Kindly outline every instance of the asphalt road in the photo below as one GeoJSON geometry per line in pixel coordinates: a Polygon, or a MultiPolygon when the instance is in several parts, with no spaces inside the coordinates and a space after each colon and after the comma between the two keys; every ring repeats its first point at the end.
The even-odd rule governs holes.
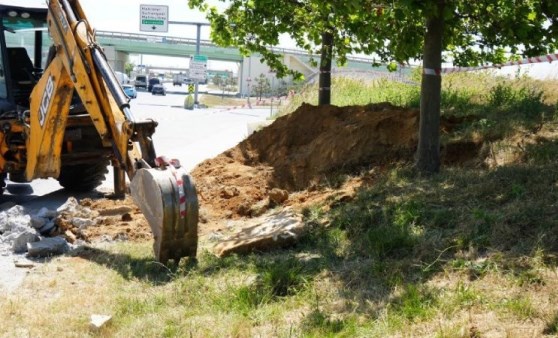
{"type": "MultiPolygon", "coordinates": [[[[165,84],[169,91],[166,96],[154,95],[147,92],[138,92],[138,98],[131,100],[131,110],[137,120],[152,118],[159,123],[154,138],[155,148],[158,156],[163,155],[169,158],[179,159],[182,165],[189,171],[205,159],[211,158],[234,146],[247,136],[247,124],[265,120],[269,115],[269,109],[203,109],[187,110],[183,109],[186,86],[174,87],[170,84],[165,84]]],[[[9,205],[4,202],[10,202],[26,206],[30,210],[37,209],[44,206],[51,208],[55,208],[65,202],[71,194],[62,189],[55,179],[40,179],[29,183],[19,184],[8,181],[8,185],[3,196],[0,196],[0,207],[9,205]]],[[[111,192],[113,188],[112,172],[108,173],[105,182],[98,188],[102,192],[111,192]]]]}

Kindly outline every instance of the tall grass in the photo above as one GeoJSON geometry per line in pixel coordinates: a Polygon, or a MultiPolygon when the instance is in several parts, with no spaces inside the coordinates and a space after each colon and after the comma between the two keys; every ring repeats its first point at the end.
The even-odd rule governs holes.
{"type": "MultiPolygon", "coordinates": [[[[364,81],[341,77],[334,77],[332,83],[332,104],[337,106],[358,105],[363,105],[388,101],[400,106],[409,107],[418,107],[420,102],[420,88],[413,85],[390,81],[385,79],[379,79],[372,81],[364,81]]],[[[278,115],[283,115],[288,114],[295,110],[304,102],[316,105],[318,101],[318,85],[315,83],[303,87],[299,93],[293,98],[291,102],[280,111],[278,115]]]]}
{"type": "MultiPolygon", "coordinates": [[[[441,106],[442,114],[458,115],[485,115],[491,117],[498,115],[512,115],[520,113],[522,118],[537,118],[543,110],[552,113],[555,109],[558,99],[558,95],[554,91],[557,86],[551,81],[539,81],[524,77],[513,79],[502,77],[497,77],[490,73],[457,73],[443,76],[441,106]]],[[[340,77],[334,77],[332,83],[332,104],[337,106],[358,105],[364,105],[372,103],[389,102],[398,106],[416,108],[420,107],[420,86],[392,81],[385,79],[362,80],[340,77]]],[[[279,115],[288,114],[297,109],[303,102],[316,105],[318,101],[318,85],[313,83],[302,88],[287,106],[280,111],[279,115]]]]}

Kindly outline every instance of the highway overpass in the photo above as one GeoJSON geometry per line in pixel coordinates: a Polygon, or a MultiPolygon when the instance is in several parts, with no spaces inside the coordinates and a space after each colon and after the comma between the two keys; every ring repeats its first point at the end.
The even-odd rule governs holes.
{"type": "MultiPolygon", "coordinates": [[[[99,42],[105,49],[109,61],[117,71],[123,71],[129,54],[157,55],[189,58],[196,53],[196,39],[147,34],[128,33],[105,31],[97,31],[96,35],[99,42]]],[[[209,60],[234,62],[240,64],[239,73],[239,86],[241,95],[246,94],[249,89],[250,81],[262,74],[269,78],[271,83],[277,86],[280,82],[276,78],[267,65],[261,63],[258,54],[247,57],[243,56],[237,48],[223,47],[218,46],[208,40],[200,40],[200,54],[207,56],[209,60]]],[[[283,55],[285,64],[290,68],[299,71],[307,78],[314,76],[318,70],[310,62],[311,56],[304,50],[281,48],[272,48],[277,53],[283,55]]],[[[379,74],[383,72],[388,73],[386,67],[372,68],[373,59],[369,58],[349,57],[347,63],[342,69],[359,70],[373,70],[379,74]]],[[[319,56],[313,55],[314,60],[319,60],[319,56]]],[[[153,64],[150,68],[158,68],[153,64]]]]}

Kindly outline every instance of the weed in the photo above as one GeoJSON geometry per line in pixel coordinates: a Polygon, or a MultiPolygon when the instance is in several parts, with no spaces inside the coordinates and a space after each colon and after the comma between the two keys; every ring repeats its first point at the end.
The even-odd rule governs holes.
{"type": "Polygon", "coordinates": [[[351,324],[349,321],[340,319],[332,319],[323,312],[318,309],[315,309],[305,316],[301,324],[301,329],[305,335],[313,337],[335,337],[344,336],[348,337],[352,336],[354,330],[350,330],[351,324]]]}
{"type": "Polygon", "coordinates": [[[304,284],[306,280],[303,271],[303,267],[299,260],[295,258],[289,258],[285,259],[278,259],[271,262],[266,262],[262,270],[262,287],[270,292],[273,297],[284,297],[296,293],[304,284]]]}
{"type": "Polygon", "coordinates": [[[305,207],[302,211],[302,215],[304,216],[305,220],[306,223],[310,223],[314,224],[319,223],[319,222],[325,215],[325,213],[323,209],[320,205],[313,205],[309,207],[305,207]]]}
{"type": "Polygon", "coordinates": [[[410,321],[423,320],[428,318],[433,315],[435,306],[438,300],[436,295],[430,290],[425,287],[413,284],[409,284],[404,287],[402,294],[391,302],[391,314],[400,316],[410,321]]]}
{"type": "Polygon", "coordinates": [[[517,102],[513,108],[518,111],[523,113],[524,116],[529,119],[538,117],[543,110],[544,104],[543,91],[539,89],[532,87],[521,87],[517,92],[517,102]]]}
{"type": "Polygon", "coordinates": [[[236,255],[231,255],[221,258],[217,257],[212,253],[209,250],[205,249],[198,255],[199,263],[197,269],[201,272],[205,274],[215,273],[220,270],[233,268],[234,267],[240,268],[242,267],[246,268],[246,261],[241,259],[236,255]]]}
{"type": "Polygon", "coordinates": [[[479,209],[474,209],[472,217],[475,222],[471,240],[471,243],[479,247],[484,248],[490,246],[490,237],[492,230],[493,225],[495,221],[495,216],[487,210],[479,209]]]}
{"type": "Polygon", "coordinates": [[[555,314],[551,320],[547,321],[546,325],[543,331],[543,334],[548,335],[557,335],[558,333],[558,314],[555,314]]]}
{"type": "Polygon", "coordinates": [[[508,105],[515,100],[516,95],[512,87],[503,83],[499,83],[493,87],[491,91],[488,95],[488,99],[487,100],[489,105],[493,108],[500,108],[508,105]]]}
{"type": "Polygon", "coordinates": [[[435,338],[461,338],[465,337],[470,338],[481,338],[482,336],[481,334],[475,326],[470,326],[467,331],[467,325],[461,324],[452,326],[444,326],[439,328],[436,332],[435,338]]]}
{"type": "Polygon", "coordinates": [[[528,296],[520,296],[509,299],[505,299],[498,305],[505,311],[510,313],[523,320],[532,318],[536,315],[536,311],[531,300],[528,296]]]}
{"type": "Polygon", "coordinates": [[[478,292],[471,286],[459,281],[455,291],[455,301],[458,306],[463,307],[469,308],[473,306],[477,303],[482,302],[482,295],[478,292]]]}
{"type": "Polygon", "coordinates": [[[336,211],[332,220],[332,224],[347,231],[348,238],[352,243],[351,247],[356,253],[382,257],[394,254],[404,255],[410,252],[423,232],[418,224],[424,211],[423,205],[414,201],[392,204],[377,205],[373,194],[364,193],[359,194],[354,202],[349,203],[336,211]]]}
{"type": "Polygon", "coordinates": [[[488,273],[497,270],[497,265],[489,259],[480,259],[474,261],[462,258],[456,258],[450,262],[452,268],[458,271],[465,271],[467,274],[470,280],[475,280],[484,276],[488,273]]]}
{"type": "Polygon", "coordinates": [[[444,87],[442,91],[441,102],[441,109],[445,112],[451,112],[456,115],[462,114],[466,112],[472,108],[472,104],[471,99],[472,94],[468,89],[463,89],[455,88],[451,79],[448,84],[444,87]]]}
{"type": "Polygon", "coordinates": [[[520,286],[539,285],[543,285],[545,284],[543,279],[538,271],[534,270],[526,270],[519,272],[519,273],[516,277],[517,282],[520,286]]]}
{"type": "Polygon", "coordinates": [[[526,193],[525,188],[523,185],[515,183],[514,182],[511,186],[511,194],[513,198],[521,198],[526,193]]]}
{"type": "Polygon", "coordinates": [[[527,162],[534,165],[538,165],[554,163],[558,160],[558,140],[539,140],[538,144],[530,144],[526,146],[525,153],[525,158],[527,162]]]}
{"type": "Polygon", "coordinates": [[[242,286],[233,292],[233,296],[231,300],[230,307],[236,310],[245,315],[246,315],[253,309],[270,302],[272,300],[272,296],[269,292],[269,290],[256,286],[242,286]]]}
{"type": "Polygon", "coordinates": [[[288,296],[294,295],[304,287],[306,280],[302,265],[298,259],[290,257],[288,258],[267,259],[256,263],[256,268],[259,272],[258,277],[254,282],[249,285],[243,285],[234,290],[230,302],[230,307],[235,309],[246,315],[250,310],[288,296]]]}

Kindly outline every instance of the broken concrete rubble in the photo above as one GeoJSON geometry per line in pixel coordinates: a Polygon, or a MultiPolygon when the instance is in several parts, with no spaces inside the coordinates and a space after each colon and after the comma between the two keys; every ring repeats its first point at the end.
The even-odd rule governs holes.
{"type": "Polygon", "coordinates": [[[0,254],[5,255],[15,251],[19,252],[23,249],[25,252],[25,239],[35,240],[35,236],[38,235],[35,229],[31,226],[31,219],[30,215],[26,214],[25,209],[21,206],[14,206],[7,210],[0,212],[0,254]]]}
{"type": "Polygon", "coordinates": [[[90,328],[93,330],[98,330],[100,329],[109,323],[111,322],[112,316],[108,315],[101,315],[93,314],[92,316],[91,314],[90,328]]]}
{"type": "MultiPolygon", "coordinates": [[[[86,200],[81,203],[74,197],[69,197],[65,203],[56,210],[52,210],[43,207],[39,210],[26,210],[23,206],[15,205],[6,210],[0,212],[0,254],[5,256],[17,253],[27,253],[31,257],[39,257],[56,255],[66,252],[71,245],[75,245],[82,240],[88,241],[91,233],[102,233],[105,225],[122,224],[122,228],[118,232],[106,237],[109,241],[120,240],[126,240],[135,235],[131,230],[136,224],[136,211],[132,206],[115,204],[110,206],[94,209],[95,203],[86,200]],[[99,224],[103,225],[103,230],[97,229],[99,224]],[[48,239],[54,236],[62,236],[57,239],[48,239]],[[128,224],[122,222],[132,222],[128,224]]],[[[141,238],[150,238],[149,234],[141,238]]],[[[137,239],[142,234],[138,232],[137,239]]]]}
{"type": "Polygon", "coordinates": [[[96,219],[92,219],[79,217],[74,217],[72,220],[72,224],[73,226],[83,230],[91,226],[95,226],[97,224],[97,220],[96,219]]]}
{"type": "Polygon", "coordinates": [[[56,210],[51,210],[47,208],[44,207],[40,209],[37,214],[36,217],[45,218],[51,219],[57,217],[57,213],[58,214],[56,210]]]}
{"type": "Polygon", "coordinates": [[[14,260],[14,263],[15,267],[20,268],[31,268],[35,267],[35,262],[32,261],[24,258],[21,258],[14,260]]]}
{"type": "Polygon", "coordinates": [[[73,218],[93,219],[99,216],[99,213],[90,209],[90,208],[80,205],[75,197],[70,197],[64,204],[57,209],[58,216],[63,215],[69,215],[73,218]]]}
{"type": "Polygon", "coordinates": [[[69,251],[70,248],[67,241],[62,237],[50,237],[48,238],[44,238],[39,241],[27,243],[27,251],[29,257],[47,257],[55,255],[59,255],[69,251]]]}
{"type": "Polygon", "coordinates": [[[35,231],[25,231],[17,236],[13,241],[12,247],[12,251],[15,253],[23,253],[27,252],[27,244],[30,243],[35,242],[40,240],[40,238],[35,231]]]}
{"type": "MultiPolygon", "coordinates": [[[[15,205],[7,210],[0,212],[0,254],[7,255],[14,253],[18,254],[27,252],[30,257],[40,257],[56,255],[66,252],[69,248],[68,242],[64,238],[60,237],[54,239],[42,236],[53,234],[56,229],[54,221],[58,214],[57,211],[44,208],[35,213],[30,212],[20,205],[15,205]]],[[[66,212],[80,209],[75,207],[73,197],[65,204],[63,209],[66,212]]]]}
{"type": "Polygon", "coordinates": [[[25,213],[25,209],[21,206],[18,205],[11,208],[6,211],[0,212],[0,233],[3,233],[16,231],[16,229],[29,227],[31,224],[31,216],[25,213]]]}

